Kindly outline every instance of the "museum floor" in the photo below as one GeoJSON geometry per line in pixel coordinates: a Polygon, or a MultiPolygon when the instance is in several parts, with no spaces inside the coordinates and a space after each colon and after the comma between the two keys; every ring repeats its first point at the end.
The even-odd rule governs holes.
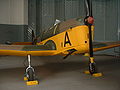
{"type": "Polygon", "coordinates": [[[83,71],[87,70],[88,66],[88,59],[87,57],[75,56],[71,56],[67,58],[69,59],[63,60],[62,60],[60,56],[50,57],[34,57],[32,58],[32,62],[35,67],[36,74],[39,81],[40,82],[39,85],[29,86],[26,85],[25,81],[23,81],[24,72],[25,68],[23,68],[23,61],[26,65],[25,57],[17,57],[4,56],[0,57],[0,90],[120,90],[120,58],[117,58],[109,56],[95,56],[96,62],[98,66],[99,70],[99,71],[103,73],[103,76],[101,77],[93,77],[89,75],[84,74],[83,71]]]}

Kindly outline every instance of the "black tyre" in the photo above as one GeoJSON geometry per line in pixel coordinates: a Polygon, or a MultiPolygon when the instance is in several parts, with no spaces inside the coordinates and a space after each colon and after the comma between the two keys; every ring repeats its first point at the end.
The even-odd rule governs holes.
{"type": "Polygon", "coordinates": [[[89,66],[89,70],[91,74],[97,73],[97,69],[95,63],[90,63],[89,66]]]}
{"type": "Polygon", "coordinates": [[[34,72],[32,68],[29,68],[27,73],[28,75],[28,81],[33,81],[34,79],[34,75],[35,77],[34,72]]]}

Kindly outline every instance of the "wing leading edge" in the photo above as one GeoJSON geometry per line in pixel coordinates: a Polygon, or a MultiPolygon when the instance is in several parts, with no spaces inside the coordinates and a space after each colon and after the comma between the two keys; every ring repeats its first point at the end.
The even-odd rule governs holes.
{"type": "Polygon", "coordinates": [[[93,42],[93,50],[94,52],[104,50],[111,48],[118,47],[120,46],[120,41],[116,41],[118,42],[93,42]]]}
{"type": "Polygon", "coordinates": [[[26,55],[31,54],[33,56],[44,56],[53,55],[57,54],[57,50],[53,50],[49,49],[49,47],[45,45],[0,45],[0,55],[8,55],[23,56],[28,56],[26,55]]]}

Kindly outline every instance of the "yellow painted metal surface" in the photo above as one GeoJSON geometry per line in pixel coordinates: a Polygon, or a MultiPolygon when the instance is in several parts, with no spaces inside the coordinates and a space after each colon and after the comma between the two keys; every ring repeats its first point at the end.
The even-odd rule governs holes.
{"type": "Polygon", "coordinates": [[[26,77],[24,77],[24,81],[27,81],[29,79],[26,77]]]}
{"type": "Polygon", "coordinates": [[[92,74],[92,76],[96,77],[100,77],[103,76],[102,73],[94,73],[96,74],[92,74]]]}
{"type": "Polygon", "coordinates": [[[115,47],[119,47],[120,45],[120,44],[115,44],[117,45],[109,45],[104,47],[98,48],[94,48],[93,50],[94,52],[103,50],[115,47]]]}
{"type": "MultiPolygon", "coordinates": [[[[94,77],[99,77],[103,76],[102,73],[95,73],[91,75],[94,77]]],[[[88,71],[84,71],[85,74],[90,74],[90,71],[86,70],[88,71]]]]}
{"type": "Polygon", "coordinates": [[[36,80],[34,81],[27,81],[26,84],[30,86],[31,85],[38,85],[40,83],[36,80]]]}
{"type": "Polygon", "coordinates": [[[87,70],[88,71],[84,71],[85,74],[89,74],[91,73],[87,70]]]}
{"type": "Polygon", "coordinates": [[[74,49],[78,50],[74,53],[83,53],[88,52],[89,46],[88,48],[89,43],[88,45],[89,41],[88,28],[86,25],[81,25],[83,26],[78,26],[71,29],[69,29],[52,37],[49,38],[39,43],[36,44],[40,45],[43,44],[43,46],[46,42],[50,40],[54,41],[54,42],[56,45],[57,50],[48,50],[32,51],[28,51],[12,50],[0,50],[0,55],[9,55],[24,56],[28,56],[26,55],[31,54],[33,56],[47,56],[52,55],[63,54],[67,54],[67,50],[74,49]]]}
{"type": "Polygon", "coordinates": [[[90,62],[93,63],[94,63],[94,57],[90,57],[90,62]]]}
{"type": "Polygon", "coordinates": [[[27,56],[29,54],[33,56],[49,56],[47,55],[51,56],[49,55],[55,55],[56,53],[57,55],[56,50],[48,50],[44,51],[46,50],[42,51],[23,51],[9,50],[0,50],[0,55],[9,55],[22,56],[27,56]]]}
{"type": "Polygon", "coordinates": [[[89,53],[85,53],[84,56],[88,56],[86,57],[90,56],[89,53]]]}
{"type": "MultiPolygon", "coordinates": [[[[68,54],[68,51],[66,50],[74,49],[78,50],[74,52],[74,54],[83,53],[88,53],[89,51],[89,36],[88,27],[85,25],[80,25],[82,26],[77,26],[73,28],[67,30],[63,32],[53,36],[54,37],[51,37],[41,42],[37,43],[37,45],[44,45],[47,41],[51,40],[54,41],[54,42],[56,46],[56,50],[48,50],[32,51],[28,51],[12,50],[6,50],[2,49],[2,51],[0,48],[0,55],[8,55],[23,56],[28,56],[26,55],[31,54],[33,56],[47,56],[61,54],[59,55],[64,54],[68,54]]],[[[120,46],[120,44],[115,44],[117,45],[111,45],[99,48],[94,48],[94,51],[98,51],[106,49],[115,47],[120,46]]],[[[31,44],[30,42],[26,43],[28,42],[21,43],[17,42],[19,43],[13,43],[17,45],[17,44],[20,45],[27,45],[31,44]]],[[[92,25],[92,31],[94,37],[94,28],[92,25]]]]}
{"type": "MultiPolygon", "coordinates": [[[[49,38],[37,44],[40,45],[38,44],[43,44],[43,45],[49,40],[51,40],[55,42],[57,49],[58,53],[59,51],[63,51],[68,50],[73,48],[77,50],[75,53],[83,53],[88,52],[88,47],[89,43],[88,45],[89,41],[88,32],[88,27],[85,25],[81,25],[83,26],[78,26],[71,29],[69,29],[59,34],[49,38]],[[69,41],[70,41],[70,43],[65,43],[65,42],[69,41]],[[67,38],[66,34],[67,32],[68,36],[67,38]],[[66,37],[66,41],[65,40],[66,37]],[[68,39],[69,37],[69,40],[68,39]],[[71,46],[70,44],[71,43],[71,46]]],[[[63,52],[61,53],[65,54],[66,52],[65,53],[63,52]]]]}

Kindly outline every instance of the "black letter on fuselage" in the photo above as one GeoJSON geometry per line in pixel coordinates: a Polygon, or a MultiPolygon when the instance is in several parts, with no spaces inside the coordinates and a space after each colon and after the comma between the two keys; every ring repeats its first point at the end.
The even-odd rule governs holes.
{"type": "Polygon", "coordinates": [[[71,46],[71,43],[69,39],[68,33],[66,31],[65,36],[64,46],[65,48],[67,43],[68,44],[71,46]]]}

